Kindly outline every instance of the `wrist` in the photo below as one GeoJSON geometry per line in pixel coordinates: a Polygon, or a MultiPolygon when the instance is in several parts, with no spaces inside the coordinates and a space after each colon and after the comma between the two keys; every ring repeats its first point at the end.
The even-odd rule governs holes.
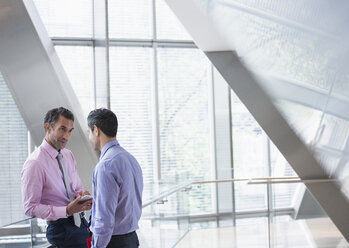
{"type": "Polygon", "coordinates": [[[72,216],[71,215],[69,212],[68,207],[66,207],[66,217],[72,216]]]}

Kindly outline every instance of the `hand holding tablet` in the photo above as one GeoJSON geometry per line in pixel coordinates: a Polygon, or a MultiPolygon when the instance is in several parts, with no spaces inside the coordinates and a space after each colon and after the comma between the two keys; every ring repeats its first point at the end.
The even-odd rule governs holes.
{"type": "Polygon", "coordinates": [[[93,199],[94,198],[90,195],[85,195],[84,196],[83,195],[79,201],[77,202],[80,204],[86,203],[85,202],[93,199]]]}

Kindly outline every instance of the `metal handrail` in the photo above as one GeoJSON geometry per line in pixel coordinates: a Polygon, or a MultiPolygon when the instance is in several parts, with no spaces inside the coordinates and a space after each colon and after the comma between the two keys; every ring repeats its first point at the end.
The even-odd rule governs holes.
{"type": "Polygon", "coordinates": [[[256,180],[266,180],[283,179],[299,179],[299,177],[291,176],[286,176],[284,177],[265,177],[253,178],[249,178],[231,179],[214,180],[196,181],[192,182],[192,184],[199,184],[216,183],[235,182],[247,181],[256,180]]]}
{"type": "Polygon", "coordinates": [[[335,182],[338,180],[336,179],[331,179],[327,178],[323,179],[305,179],[303,180],[298,177],[294,176],[286,176],[284,177],[269,177],[249,178],[229,179],[216,180],[198,181],[192,182],[192,184],[199,184],[216,183],[235,182],[239,182],[246,181],[248,185],[249,184],[267,184],[286,183],[303,183],[307,184],[314,183],[324,183],[335,182]]]}
{"type": "MultiPolygon", "coordinates": [[[[160,194],[156,197],[149,200],[142,204],[142,209],[154,203],[156,203],[173,194],[181,190],[189,188],[192,185],[202,184],[215,183],[238,182],[247,182],[247,184],[269,184],[292,183],[303,183],[307,184],[314,183],[325,183],[334,182],[338,179],[307,179],[303,180],[296,176],[286,176],[282,177],[267,177],[247,178],[225,179],[219,180],[215,180],[195,181],[179,185],[179,186],[175,187],[170,190],[160,194]]],[[[30,217],[26,219],[20,220],[16,222],[8,224],[1,227],[6,227],[15,224],[31,219],[30,217]]]]}
{"type": "Polygon", "coordinates": [[[250,181],[246,184],[273,184],[290,183],[302,183],[306,184],[319,183],[324,183],[335,182],[338,180],[336,179],[311,179],[307,180],[268,180],[254,181],[250,181]]]}
{"type": "Polygon", "coordinates": [[[162,199],[183,189],[185,189],[189,187],[192,183],[190,182],[191,183],[186,183],[178,186],[166,192],[162,193],[156,197],[150,200],[149,200],[142,204],[142,208],[144,208],[152,204],[162,200],[162,199]]]}
{"type": "Polygon", "coordinates": [[[18,224],[25,221],[32,219],[33,218],[28,217],[28,218],[23,219],[12,223],[6,224],[2,226],[0,226],[0,228],[3,228],[8,227],[12,225],[18,224]]]}
{"type": "Polygon", "coordinates": [[[301,180],[299,177],[295,176],[285,176],[281,177],[268,177],[246,178],[227,179],[215,180],[195,181],[193,182],[184,184],[174,188],[169,191],[165,192],[154,198],[146,202],[142,205],[142,209],[152,204],[160,201],[164,198],[181,190],[187,188],[191,185],[200,184],[216,183],[237,182],[247,182],[247,184],[256,184],[289,183],[303,183],[307,184],[312,183],[324,183],[333,182],[337,180],[335,179],[315,179],[301,180]]]}

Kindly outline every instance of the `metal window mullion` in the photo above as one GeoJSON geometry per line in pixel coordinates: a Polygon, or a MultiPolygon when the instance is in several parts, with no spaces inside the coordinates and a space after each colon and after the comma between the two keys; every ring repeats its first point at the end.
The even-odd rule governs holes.
{"type": "MultiPolygon", "coordinates": [[[[209,74],[210,72],[209,88],[208,86],[209,94],[209,98],[208,105],[209,109],[210,129],[210,137],[211,143],[210,141],[211,146],[210,151],[211,149],[211,160],[213,171],[213,177],[217,180],[218,180],[217,155],[217,148],[216,141],[217,137],[216,132],[217,125],[216,124],[215,105],[216,107],[215,100],[214,76],[213,74],[214,69],[212,64],[211,63],[209,69],[210,67],[209,74]]],[[[219,216],[219,198],[218,185],[214,183],[215,201],[215,209],[216,215],[219,216]]],[[[217,217],[216,222],[217,220],[217,225],[219,228],[219,217],[217,217]]]]}
{"type": "Polygon", "coordinates": [[[157,47],[180,48],[198,48],[195,44],[194,42],[176,41],[155,40],[131,39],[110,39],[109,44],[110,42],[110,46],[115,46],[136,47],[153,47],[154,43],[156,43],[157,47]]]}
{"type": "Polygon", "coordinates": [[[96,110],[97,107],[97,86],[96,69],[96,53],[95,49],[96,47],[94,43],[93,48],[93,55],[92,53],[93,59],[93,99],[94,103],[93,105],[96,110]]]}
{"type": "Polygon", "coordinates": [[[111,98],[110,91],[110,73],[109,48],[109,26],[108,7],[108,0],[105,0],[105,23],[106,41],[106,75],[107,93],[107,108],[110,109],[111,107],[111,101],[110,96],[111,98]]]}
{"type": "Polygon", "coordinates": [[[93,46],[94,42],[94,39],[92,38],[86,38],[88,39],[80,38],[75,39],[71,38],[60,38],[52,37],[51,39],[54,45],[65,46],[93,46]]]}
{"type": "Polygon", "coordinates": [[[152,34],[153,40],[156,41],[157,39],[157,26],[156,9],[156,0],[152,0],[152,28],[153,26],[152,31],[153,33],[152,34]]]}
{"type": "Polygon", "coordinates": [[[153,63],[152,93],[151,102],[152,100],[152,125],[153,127],[152,132],[153,154],[153,175],[156,181],[161,180],[161,170],[160,141],[159,118],[159,102],[158,95],[159,97],[158,86],[158,70],[157,47],[157,43],[152,42],[157,39],[156,11],[156,0],[152,0],[152,35],[153,41],[144,41],[143,44],[145,46],[149,45],[152,49],[153,59],[153,63]]]}
{"type": "Polygon", "coordinates": [[[95,50],[96,46],[94,36],[95,38],[95,0],[93,0],[91,1],[92,5],[92,28],[93,46],[93,55],[92,53],[93,59],[93,105],[96,110],[97,107],[97,91],[96,93],[97,88],[96,67],[96,52],[95,50]]]}
{"type": "MultiPolygon", "coordinates": [[[[109,38],[108,40],[109,46],[113,46],[136,47],[153,47],[154,43],[156,43],[157,47],[180,48],[198,48],[195,43],[190,41],[168,40],[143,39],[121,39],[109,38]]],[[[63,38],[55,37],[51,37],[52,41],[54,45],[67,46],[94,46],[97,42],[97,38],[71,38],[67,37],[63,38]]]]}
{"type": "MultiPolygon", "coordinates": [[[[271,230],[271,225],[273,221],[272,210],[273,212],[273,193],[272,186],[271,184],[267,184],[267,191],[268,209],[268,237],[269,247],[271,247],[272,246],[273,234],[271,230]]],[[[270,139],[265,134],[267,141],[267,160],[268,172],[268,176],[270,177],[272,176],[271,161],[271,160],[270,139]]]]}
{"type": "MultiPolygon", "coordinates": [[[[273,192],[272,185],[270,184],[268,184],[268,188],[267,188],[269,196],[268,203],[268,209],[271,220],[272,220],[273,202],[273,192]]],[[[271,157],[270,140],[266,135],[267,141],[267,157],[268,175],[270,177],[272,177],[271,157]]]]}
{"type": "MultiPolygon", "coordinates": [[[[229,104],[228,109],[229,107],[229,117],[230,123],[229,127],[230,131],[229,130],[230,136],[230,144],[231,150],[230,148],[231,164],[232,174],[232,178],[235,178],[234,163],[234,158],[233,149],[234,151],[233,142],[233,128],[232,111],[231,92],[231,90],[229,86],[227,84],[228,95],[229,101],[228,99],[229,104]]],[[[236,211],[235,192],[235,184],[233,181],[232,186],[232,211],[233,225],[236,226],[236,211]]]]}
{"type": "Polygon", "coordinates": [[[153,171],[153,175],[156,181],[162,180],[161,179],[161,168],[160,145],[160,141],[159,118],[159,103],[158,94],[159,96],[158,87],[158,79],[157,48],[155,44],[154,45],[152,49],[153,49],[153,67],[152,94],[151,100],[152,104],[152,124],[153,128],[152,132],[153,154],[153,162],[154,166],[153,171]]]}

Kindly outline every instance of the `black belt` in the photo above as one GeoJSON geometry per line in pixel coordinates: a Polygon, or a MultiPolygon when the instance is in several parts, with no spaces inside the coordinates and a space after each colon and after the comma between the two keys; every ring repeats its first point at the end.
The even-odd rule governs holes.
{"type": "MultiPolygon", "coordinates": [[[[128,244],[133,246],[131,247],[138,247],[139,245],[139,241],[137,235],[135,231],[129,233],[118,235],[113,235],[110,240],[108,246],[109,247],[118,247],[117,244],[123,243],[128,244]]],[[[132,246],[127,246],[130,247],[132,246]]]]}
{"type": "Polygon", "coordinates": [[[46,221],[48,225],[58,225],[70,222],[74,223],[74,221],[73,216],[69,216],[68,218],[61,218],[54,221],[46,221]]]}
{"type": "Polygon", "coordinates": [[[121,237],[133,235],[135,232],[136,231],[132,231],[132,232],[124,234],[111,235],[113,236],[111,237],[121,237]]]}
{"type": "MultiPolygon", "coordinates": [[[[46,221],[48,225],[56,225],[70,222],[74,223],[74,219],[73,216],[69,216],[68,218],[61,218],[54,221],[46,221]]],[[[83,218],[85,215],[85,213],[83,212],[79,213],[81,214],[81,218],[83,218]]]]}

